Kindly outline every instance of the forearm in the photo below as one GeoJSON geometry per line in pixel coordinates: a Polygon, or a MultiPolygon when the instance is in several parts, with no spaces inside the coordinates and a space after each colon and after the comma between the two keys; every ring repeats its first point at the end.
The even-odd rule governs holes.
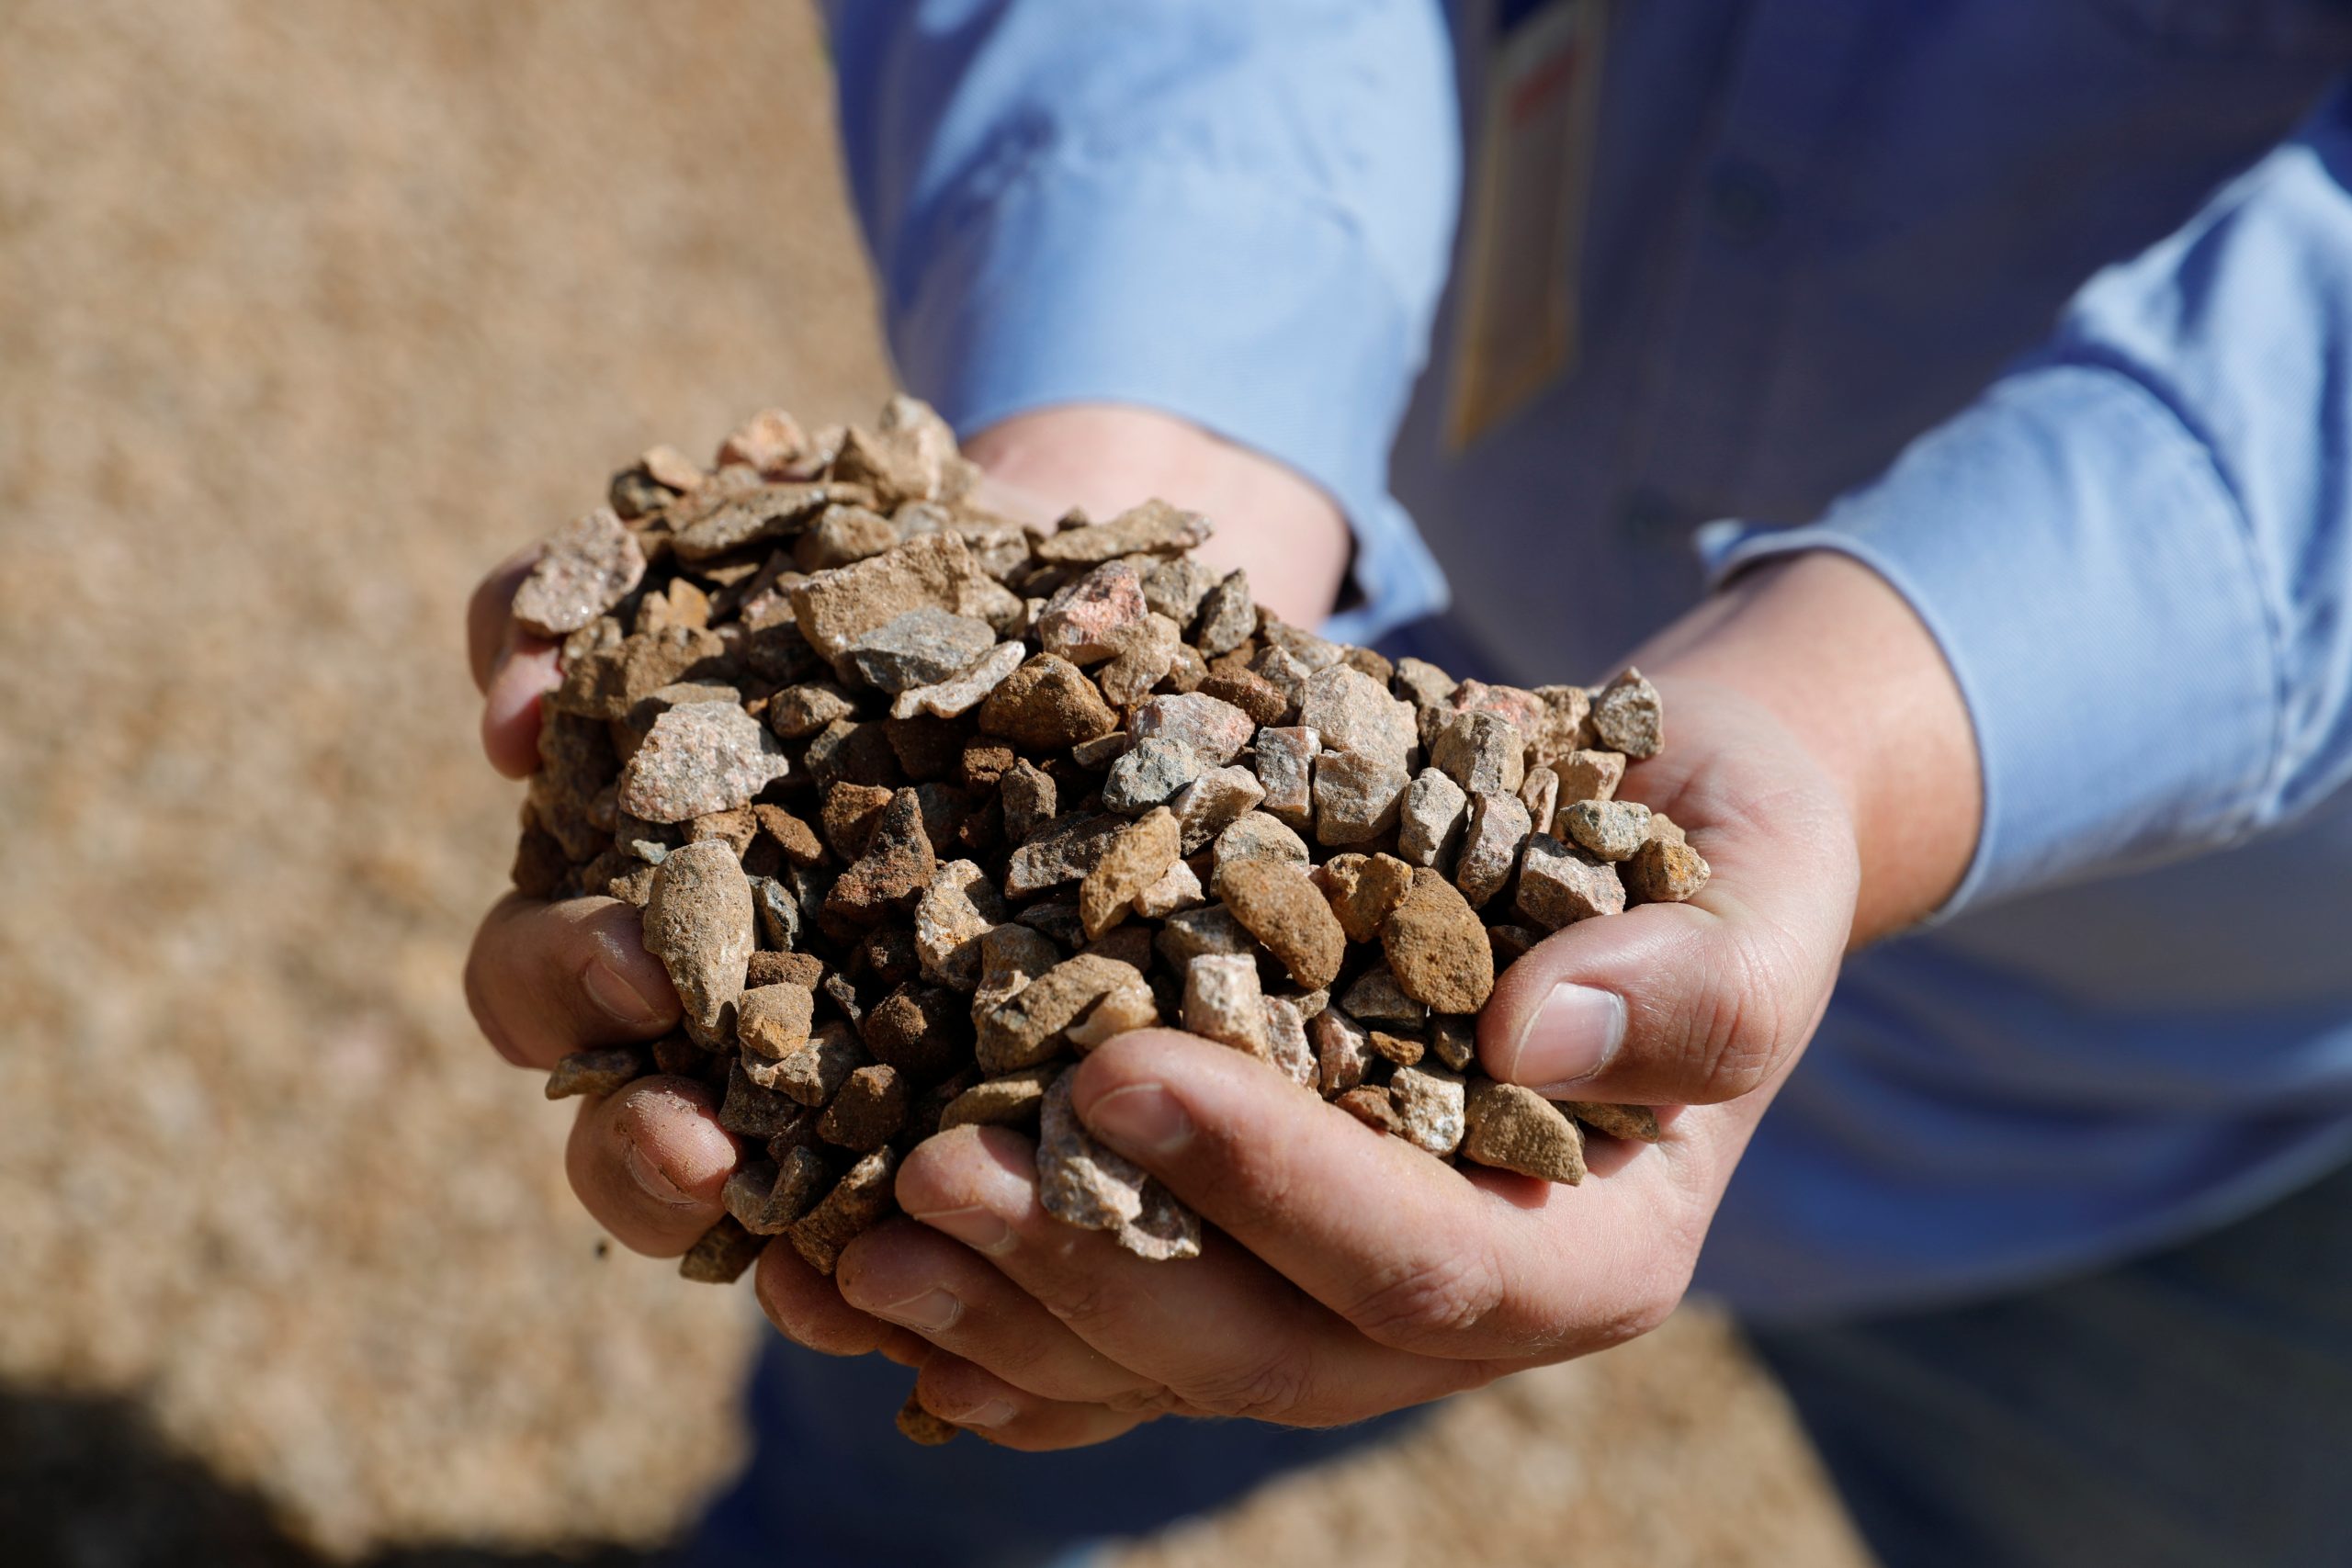
{"type": "Polygon", "coordinates": [[[1051,514],[1079,505],[1099,521],[1152,497],[1208,515],[1216,532],[1197,556],[1217,568],[1246,570],[1255,599],[1294,623],[1311,627],[1330,613],[1347,576],[1351,547],[1347,523],[1329,496],[1286,466],[1170,416],[1137,407],[1082,403],[1032,412],[1001,422],[975,436],[966,447],[996,484],[1035,499],[1036,509],[1051,514]]]}
{"type": "Polygon", "coordinates": [[[1815,552],[1768,563],[1746,573],[1644,646],[1634,660],[1647,672],[1711,680],[1749,695],[1786,725],[1846,794],[1862,872],[1851,942],[1860,945],[1914,924],[1940,907],[1961,882],[1975,849],[1983,811],[1981,772],[1973,727],[1958,685],[1934,639],[1901,595],[1871,570],[1839,554],[1815,552]]]}

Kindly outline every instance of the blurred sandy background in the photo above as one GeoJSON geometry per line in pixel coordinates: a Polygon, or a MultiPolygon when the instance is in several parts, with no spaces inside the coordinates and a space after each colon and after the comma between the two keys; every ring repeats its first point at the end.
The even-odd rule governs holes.
{"type": "MultiPolygon", "coordinates": [[[[821,39],[804,5],[709,0],[0,1],[0,1561],[12,1565],[368,1562],[469,1566],[560,1554],[632,1563],[677,1530],[739,1456],[732,1387],[759,1328],[751,1303],[606,1248],[566,1193],[556,1158],[567,1115],[477,1043],[457,982],[472,921],[503,880],[517,793],[478,762],[458,630],[464,592],[495,556],[597,499],[605,472],[655,439],[706,448],[744,412],[779,402],[816,420],[870,412],[888,385],[834,162],[821,39]]],[[[1859,1561],[1781,1406],[1714,1322],[1689,1314],[1651,1342],[1463,1400],[1409,1448],[1296,1483],[1139,1551],[1138,1562],[1464,1563],[1843,1564],[1859,1561]]]]}

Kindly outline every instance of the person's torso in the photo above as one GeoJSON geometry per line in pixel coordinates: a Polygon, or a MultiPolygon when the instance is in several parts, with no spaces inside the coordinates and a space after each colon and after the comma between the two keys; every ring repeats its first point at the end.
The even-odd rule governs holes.
{"type": "MultiPolygon", "coordinates": [[[[2050,329],[2065,300],[2102,265],[2132,256],[2184,223],[2216,186],[2286,137],[2352,56],[2352,0],[1618,0],[1599,34],[1529,0],[1480,0],[1458,7],[1473,159],[1457,273],[1430,367],[1398,444],[1396,486],[1451,577],[1457,630],[1504,680],[1591,679],[1701,592],[1694,529],[1722,516],[1793,525],[1876,474],[1911,439],[1955,412],[2050,329]],[[1590,159],[1587,197],[1570,210],[1574,361],[1516,405],[1476,383],[1493,370],[1460,347],[1475,293],[1533,289],[1481,253],[1480,192],[1514,189],[1482,161],[1481,130],[1550,133],[1541,96],[1596,76],[1599,95],[1586,140],[1542,160],[1590,159]],[[1551,65],[1497,47],[1508,28],[1551,26],[1574,46],[1551,65]]],[[[1767,1122],[1711,1248],[1711,1274],[1736,1297],[1764,1309],[1841,1308],[1966,1291],[2111,1255],[2253,1203],[2352,1142],[2352,800],[2338,799],[2292,829],[2222,856],[2001,904],[1856,960],[1810,1059],[1767,1122]]]]}

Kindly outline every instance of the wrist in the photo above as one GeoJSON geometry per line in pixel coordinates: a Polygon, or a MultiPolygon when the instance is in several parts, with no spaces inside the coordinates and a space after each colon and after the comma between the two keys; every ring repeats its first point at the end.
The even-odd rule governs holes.
{"type": "Polygon", "coordinates": [[[1645,671],[1709,680],[1739,692],[1774,715],[1793,733],[1845,797],[1862,873],[1852,941],[1858,945],[1916,923],[1941,907],[1966,874],[1981,828],[1984,795],[1974,731],[1958,686],[1935,640],[1901,595],[1869,568],[1834,552],[1814,552],[1759,565],[1657,637],[1634,657],[1645,671]]]}
{"type": "Polygon", "coordinates": [[[1141,407],[1080,403],[1015,415],[973,436],[965,448],[997,485],[1033,498],[1049,517],[1076,505],[1099,521],[1153,496],[1207,515],[1216,530],[1196,555],[1214,566],[1247,570],[1254,597],[1287,620],[1311,626],[1330,612],[1346,580],[1352,545],[1345,517],[1329,495],[1283,464],[1181,419],[1141,407]]]}

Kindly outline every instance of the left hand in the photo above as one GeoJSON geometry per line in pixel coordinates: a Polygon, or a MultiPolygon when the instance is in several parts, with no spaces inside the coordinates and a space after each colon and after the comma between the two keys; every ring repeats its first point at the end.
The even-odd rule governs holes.
{"type": "Polygon", "coordinates": [[[933,1412],[1012,1448],[1045,1450],[1100,1442],[1160,1414],[1237,1416],[1316,1427],[1351,1422],[1619,1343],[1656,1326],[1680,1299],[1719,1197],[1757,1120],[1820,1016],[1849,932],[1856,888],[1855,844],[1843,795],[1762,706],[1713,682],[1662,682],[1673,743],[1628,778],[1626,794],[1668,812],[1714,865],[1714,879],[1690,905],[1656,905],[1563,930],[1508,971],[1481,1021],[1481,1056],[1489,1074],[1570,1098],[1693,1103],[1666,1113],[1663,1141],[1648,1147],[1595,1142],[1593,1172],[1575,1190],[1468,1165],[1456,1169],[1369,1129],[1245,1055],[1188,1035],[1151,1029],[1113,1040],[1074,1069],[1074,1108],[1096,1137],[1157,1174],[1213,1226],[1196,1261],[1149,1263],[1046,1214],[1037,1200],[1031,1141],[1003,1129],[961,1128],[922,1145],[902,1165],[896,1190],[906,1214],[852,1243],[831,1280],[813,1273],[788,1247],[768,1247],[756,1274],[761,1302],[779,1329],[808,1347],[842,1355],[877,1350],[921,1369],[919,1394],[933,1412]],[[1544,1008],[1563,982],[1619,1000],[1600,1068],[1572,1086],[1556,1082],[1594,1024],[1593,1010],[1544,1008]]]}

